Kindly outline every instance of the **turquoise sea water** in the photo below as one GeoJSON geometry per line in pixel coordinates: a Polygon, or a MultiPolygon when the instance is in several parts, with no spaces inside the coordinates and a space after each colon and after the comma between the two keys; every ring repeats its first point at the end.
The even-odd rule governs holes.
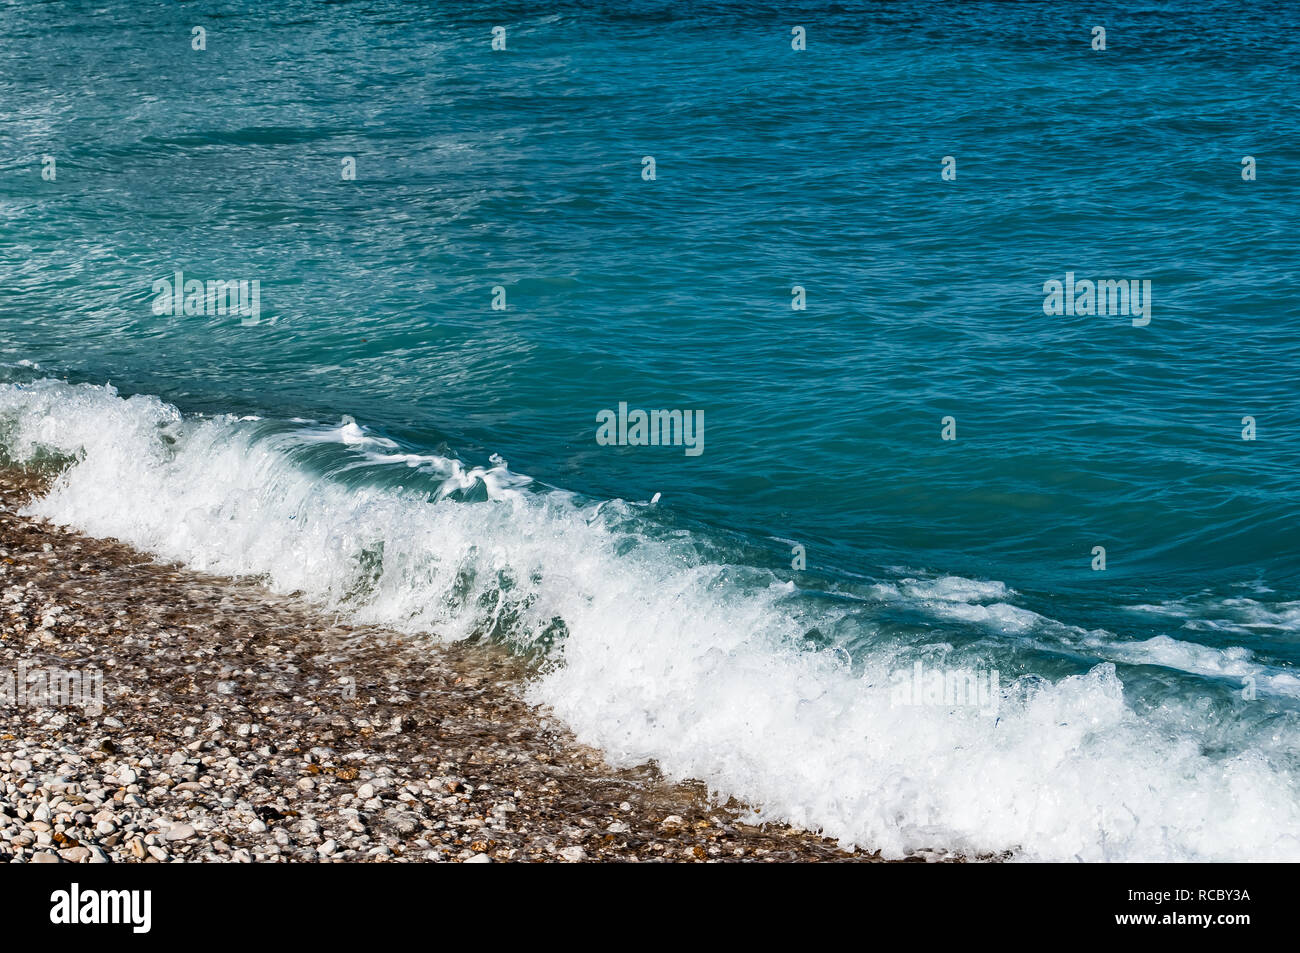
{"type": "Polygon", "coordinates": [[[663,3],[511,5],[279,4],[8,5],[0,15],[0,438],[11,458],[52,452],[80,460],[40,512],[215,571],[246,572],[373,620],[447,638],[493,638],[550,654],[529,691],[617,762],[651,759],[766,811],[872,849],[998,851],[1055,859],[1300,857],[1300,590],[1297,266],[1297,11],[1291,4],[1012,5],[663,3]],[[702,412],[705,451],[598,444],[596,414],[619,406],[702,412]],[[179,270],[196,279],[258,279],[262,317],[155,314],[153,283],[179,270]],[[1150,281],[1150,324],[1116,314],[1045,315],[1044,282],[1077,278],[1150,281]],[[997,672],[998,714],[950,699],[902,704],[896,672],[997,672]]]}

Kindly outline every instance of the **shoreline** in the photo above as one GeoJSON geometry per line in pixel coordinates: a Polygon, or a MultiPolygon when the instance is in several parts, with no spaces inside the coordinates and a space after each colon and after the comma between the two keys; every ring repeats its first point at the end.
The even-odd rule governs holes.
{"type": "Polygon", "coordinates": [[[339,861],[880,861],[878,854],[845,851],[828,839],[783,824],[742,824],[743,804],[713,804],[700,783],[668,783],[652,766],[618,771],[522,700],[523,663],[493,645],[444,645],[377,628],[332,622],[292,598],[272,594],[251,581],[214,576],[160,562],[115,540],[94,539],[17,513],[48,477],[12,467],[0,469],[0,674],[9,677],[19,669],[102,673],[103,710],[6,704],[0,714],[0,860],[10,862],[339,861]]]}

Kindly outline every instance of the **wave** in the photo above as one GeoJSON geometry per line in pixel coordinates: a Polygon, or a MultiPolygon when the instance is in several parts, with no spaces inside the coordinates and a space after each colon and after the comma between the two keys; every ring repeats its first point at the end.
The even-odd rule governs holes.
{"type": "Polygon", "coordinates": [[[1300,860],[1300,810],[1291,763],[1298,728],[1284,716],[1262,718],[1275,743],[1206,744],[1206,711],[1192,700],[1140,711],[1128,699],[1116,663],[1159,661],[1228,674],[1253,673],[1251,658],[1201,656],[1171,640],[1137,645],[1063,626],[1012,603],[1016,594],[1002,583],[944,576],[882,580],[849,592],[811,591],[778,572],[732,557],[719,541],[659,517],[650,503],[587,499],[512,472],[500,456],[475,466],[453,456],[406,448],[347,417],[333,423],[184,414],[155,396],[121,397],[112,387],[41,380],[0,385],[0,448],[14,461],[62,460],[62,471],[45,495],[28,505],[32,514],[210,572],[249,576],[356,620],[443,640],[496,639],[536,659],[525,692],[618,766],[655,761],[669,777],[702,779],[714,794],[752,804],[753,819],[781,819],[893,858],[926,851],[1050,860],[1300,860]],[[899,704],[899,673],[916,663],[992,670],[1010,658],[995,643],[950,644],[941,625],[923,639],[888,623],[887,613],[900,608],[986,629],[1006,642],[1034,634],[1109,659],[1059,679],[1028,670],[999,681],[996,710],[954,703],[899,704]]]}

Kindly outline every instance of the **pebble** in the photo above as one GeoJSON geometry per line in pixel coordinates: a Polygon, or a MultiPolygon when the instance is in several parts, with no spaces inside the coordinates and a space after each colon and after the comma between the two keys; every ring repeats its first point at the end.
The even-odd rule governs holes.
{"type": "Polygon", "coordinates": [[[187,840],[195,836],[196,833],[195,828],[187,824],[175,824],[165,834],[166,841],[180,841],[187,840]]]}

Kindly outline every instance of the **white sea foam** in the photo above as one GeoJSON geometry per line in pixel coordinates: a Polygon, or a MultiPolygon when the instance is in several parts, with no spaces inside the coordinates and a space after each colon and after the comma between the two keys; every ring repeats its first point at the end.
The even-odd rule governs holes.
{"type": "MultiPolygon", "coordinates": [[[[1261,748],[1210,757],[1202,749],[1202,711],[1169,709],[1158,724],[1132,711],[1111,663],[1062,680],[1008,679],[997,719],[968,708],[891,705],[891,677],[904,649],[883,638],[850,668],[841,652],[809,652],[802,643],[810,628],[831,629],[850,610],[808,602],[789,582],[759,569],[709,563],[688,536],[653,532],[640,507],[616,501],[594,504],[532,484],[498,460],[480,468],[435,455],[399,453],[355,423],[342,423],[322,448],[319,425],[186,417],[154,397],[120,398],[110,389],[45,381],[26,386],[0,385],[0,438],[11,455],[26,459],[49,448],[77,459],[31,512],[209,571],[262,576],[269,585],[364,620],[454,640],[488,632],[527,646],[556,637],[556,660],[527,690],[618,765],[657,759],[669,776],[702,778],[715,791],[753,803],[763,817],[784,819],[893,856],[928,848],[1061,860],[1300,859],[1300,811],[1293,778],[1261,748]],[[353,465],[390,468],[394,477],[374,485],[345,479],[353,465]],[[329,467],[302,457],[306,452],[339,454],[329,467]]],[[[1002,583],[942,577],[887,583],[884,595],[997,628],[1032,627],[1002,583]]],[[[1146,646],[1148,654],[1174,651],[1163,644],[1146,646]]]]}
{"type": "Polygon", "coordinates": [[[397,448],[397,442],[370,434],[349,415],[345,415],[339,426],[302,434],[302,439],[313,442],[332,442],[350,446],[362,447],[397,448]]]}
{"type": "MultiPolygon", "coordinates": [[[[1106,630],[1088,630],[1061,622],[1001,600],[1016,595],[999,582],[981,582],[950,577],[929,580],[906,579],[872,586],[872,595],[890,602],[914,600],[915,607],[941,620],[952,620],[981,626],[1003,635],[1050,635],[1061,645],[1086,651],[1099,658],[1120,663],[1157,666],[1203,677],[1249,682],[1250,689],[1300,699],[1300,679],[1294,672],[1259,663],[1252,651],[1242,646],[1214,647],[1160,635],[1146,640],[1125,640],[1106,630]]],[[[1250,599],[1214,600],[1205,607],[1220,616],[1228,611],[1250,620],[1242,626],[1287,627],[1297,603],[1280,603],[1269,609],[1250,599]]],[[[1130,609],[1208,624],[1183,626],[1190,629],[1207,628],[1244,632],[1251,630],[1197,617],[1188,602],[1172,602],[1159,605],[1134,606],[1130,609]]]]}
{"type": "Polygon", "coordinates": [[[880,583],[871,588],[875,597],[891,602],[907,602],[929,612],[938,618],[988,626],[1000,632],[1014,634],[1030,632],[1049,621],[1039,614],[1003,601],[1015,594],[1001,582],[972,580],[958,577],[946,576],[928,580],[906,578],[894,583],[880,583]]]}
{"type": "Polygon", "coordinates": [[[1243,596],[1228,598],[1206,597],[1131,606],[1130,611],[1150,614],[1179,620],[1185,629],[1206,631],[1213,630],[1249,635],[1276,631],[1283,634],[1300,633],[1300,601],[1270,601],[1243,596]]]}
{"type": "Polygon", "coordinates": [[[1300,699],[1300,677],[1289,671],[1280,670],[1257,662],[1253,652],[1241,646],[1218,648],[1175,639],[1161,634],[1146,640],[1124,643],[1091,638],[1089,644],[1108,658],[1133,664],[1159,666],[1206,677],[1227,679],[1243,683],[1248,679],[1251,689],[1300,699]]]}

